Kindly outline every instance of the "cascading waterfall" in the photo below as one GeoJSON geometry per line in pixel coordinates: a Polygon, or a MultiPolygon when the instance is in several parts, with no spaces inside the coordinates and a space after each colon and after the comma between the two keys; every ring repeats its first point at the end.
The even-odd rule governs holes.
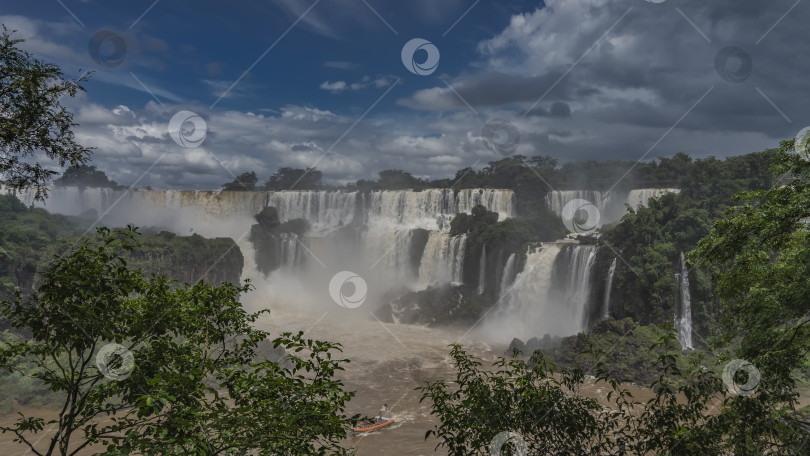
{"type": "Polygon", "coordinates": [[[587,317],[591,286],[590,276],[595,263],[597,250],[595,246],[574,244],[563,247],[562,256],[558,257],[554,270],[553,283],[558,284],[567,283],[565,287],[556,286],[552,288],[554,301],[565,302],[576,311],[575,321],[580,322],[582,330],[587,327],[587,317]]]}
{"type": "Polygon", "coordinates": [[[578,199],[586,200],[597,206],[600,210],[603,208],[602,197],[602,192],[586,190],[555,190],[547,193],[546,198],[546,204],[549,209],[560,215],[565,205],[571,201],[578,199]]]}
{"type": "Polygon", "coordinates": [[[304,266],[306,258],[305,249],[301,246],[306,240],[300,240],[295,234],[285,234],[287,233],[281,235],[279,240],[280,244],[280,251],[281,263],[283,267],[292,268],[299,268],[304,266]]]}
{"type": "Polygon", "coordinates": [[[648,188],[644,189],[635,189],[630,191],[625,202],[634,209],[647,205],[650,198],[654,198],[656,199],[668,193],[679,193],[681,189],[669,188],[648,188]]]}
{"type": "MultiPolygon", "coordinates": [[[[34,202],[32,188],[19,196],[25,204],[43,207],[51,212],[73,215],[85,214],[93,219],[102,216],[101,223],[111,226],[130,224],[159,227],[183,235],[195,232],[205,236],[229,236],[242,241],[255,221],[252,217],[266,207],[274,207],[281,223],[301,218],[309,222],[311,230],[302,237],[291,235],[280,236],[273,248],[282,269],[322,267],[310,255],[316,255],[325,261],[355,269],[371,268],[370,280],[380,278],[398,286],[418,287],[443,282],[461,282],[466,237],[449,237],[450,222],[457,213],[470,212],[478,203],[499,214],[499,220],[514,216],[514,193],[510,190],[488,189],[443,189],[374,191],[370,192],[344,191],[252,191],[248,192],[185,190],[120,190],[93,188],[58,187],[53,189],[46,203],[34,202]],[[416,230],[427,230],[420,244],[414,241],[416,230]]],[[[254,261],[255,255],[245,252],[254,261]]],[[[252,244],[241,242],[240,247],[252,244]]]]}
{"type": "Polygon", "coordinates": [[[502,276],[500,282],[499,297],[502,297],[504,293],[508,290],[512,280],[514,273],[515,254],[513,252],[508,258],[505,264],[502,276]]]}
{"type": "Polygon", "coordinates": [[[320,235],[327,235],[334,230],[353,221],[355,217],[357,206],[357,192],[297,191],[268,192],[264,198],[264,205],[276,208],[280,221],[284,222],[300,218],[305,219],[311,224],[313,233],[320,235]]]}
{"type": "Polygon", "coordinates": [[[596,257],[596,247],[576,244],[558,242],[544,244],[528,253],[524,268],[515,278],[511,290],[507,293],[502,291],[502,299],[491,317],[487,318],[481,328],[487,337],[498,340],[510,340],[513,336],[524,340],[534,337],[541,337],[546,334],[564,336],[575,334],[585,329],[586,319],[590,298],[591,282],[590,278],[596,257]]]}
{"type": "Polygon", "coordinates": [[[676,301],[675,328],[677,331],[677,336],[682,349],[693,349],[692,332],[691,297],[689,287],[688,270],[686,266],[685,255],[681,251],[679,260],[680,264],[679,272],[675,274],[676,286],[676,301]]]}
{"type": "Polygon", "coordinates": [[[626,212],[625,203],[634,209],[647,205],[649,198],[658,198],[668,193],[679,193],[680,189],[655,188],[635,189],[628,192],[613,191],[608,193],[592,190],[560,190],[548,192],[545,199],[547,207],[559,215],[567,203],[578,199],[587,201],[596,206],[600,215],[600,224],[610,223],[619,220],[626,212]]]}
{"type": "Polygon", "coordinates": [[[386,220],[395,224],[432,230],[449,230],[444,224],[457,214],[463,212],[469,213],[474,206],[480,204],[499,214],[500,220],[514,216],[514,194],[511,190],[489,189],[465,189],[456,191],[452,189],[398,190],[365,192],[337,191],[247,191],[161,190],[117,190],[102,188],[57,187],[53,189],[46,203],[34,202],[34,189],[27,189],[18,197],[24,204],[43,207],[51,212],[74,215],[93,209],[100,215],[106,212],[112,222],[122,219],[133,222],[132,210],[149,211],[150,216],[162,210],[176,217],[178,209],[196,210],[199,218],[187,222],[225,221],[237,218],[250,218],[266,206],[276,207],[281,222],[299,218],[306,219],[317,233],[325,233],[352,222],[371,223],[377,220],[386,220]]]}
{"type": "Polygon", "coordinates": [[[419,285],[423,288],[438,283],[462,283],[464,258],[464,251],[466,240],[466,235],[454,236],[441,232],[432,232],[426,244],[419,269],[419,285]]]}
{"type": "Polygon", "coordinates": [[[617,257],[614,258],[609,268],[608,275],[606,279],[605,287],[605,291],[602,310],[601,315],[602,318],[609,316],[610,308],[610,297],[612,289],[613,280],[617,264],[617,257]]]}
{"type": "Polygon", "coordinates": [[[479,263],[479,275],[477,292],[479,296],[485,292],[486,267],[486,246],[483,246],[482,252],[479,263]]]}

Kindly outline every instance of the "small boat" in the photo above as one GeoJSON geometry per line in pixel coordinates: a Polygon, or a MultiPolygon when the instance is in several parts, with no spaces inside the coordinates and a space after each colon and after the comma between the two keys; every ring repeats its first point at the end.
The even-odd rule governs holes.
{"type": "Polygon", "coordinates": [[[387,417],[378,416],[372,420],[361,423],[356,427],[351,429],[354,432],[367,432],[379,429],[391,424],[396,420],[393,416],[387,417]]]}

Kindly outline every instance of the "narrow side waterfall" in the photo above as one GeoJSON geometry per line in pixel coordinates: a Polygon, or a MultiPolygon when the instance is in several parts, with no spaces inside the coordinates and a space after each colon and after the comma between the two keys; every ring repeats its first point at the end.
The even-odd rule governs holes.
{"type": "Polygon", "coordinates": [[[612,289],[612,285],[615,272],[617,264],[617,257],[614,258],[609,268],[608,275],[606,279],[604,296],[602,309],[601,316],[603,318],[609,316],[610,308],[610,297],[612,289]]]}
{"type": "Polygon", "coordinates": [[[525,268],[515,277],[512,289],[503,287],[503,296],[498,306],[484,322],[481,331],[492,340],[511,340],[514,336],[524,340],[534,337],[541,337],[546,334],[560,336],[569,336],[585,330],[586,317],[590,298],[590,279],[596,257],[596,247],[565,243],[548,243],[527,253],[525,268]]]}
{"type": "Polygon", "coordinates": [[[506,290],[508,290],[513,281],[514,271],[515,255],[513,252],[508,258],[505,264],[502,276],[500,282],[500,286],[498,296],[502,297],[506,290]]]}
{"type": "Polygon", "coordinates": [[[680,272],[675,274],[676,286],[676,305],[677,305],[675,317],[675,328],[677,331],[677,336],[682,349],[693,349],[692,332],[691,297],[689,287],[688,271],[685,260],[685,256],[683,252],[680,253],[680,272]]]}
{"type": "Polygon", "coordinates": [[[486,246],[483,246],[482,252],[479,263],[479,272],[478,287],[477,291],[478,295],[483,294],[485,289],[486,269],[486,246]]]}
{"type": "Polygon", "coordinates": [[[441,232],[431,232],[422,257],[419,269],[419,287],[424,288],[437,283],[458,283],[462,281],[466,235],[454,236],[441,232]]]}

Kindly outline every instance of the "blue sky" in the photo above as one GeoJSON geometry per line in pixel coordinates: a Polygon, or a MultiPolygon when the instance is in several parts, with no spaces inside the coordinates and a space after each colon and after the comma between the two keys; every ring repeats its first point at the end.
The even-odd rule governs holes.
{"type": "MultiPolygon", "coordinates": [[[[215,188],[243,171],[256,171],[262,181],[279,166],[317,166],[332,183],[374,178],[380,169],[404,169],[422,177],[445,177],[466,166],[480,167],[503,156],[480,139],[483,126],[494,119],[506,119],[521,133],[516,153],[551,155],[560,161],[652,158],[684,151],[698,157],[736,155],[775,146],[810,124],[810,109],[803,94],[810,93],[810,48],[805,30],[810,8],[802,1],[692,0],[653,2],[641,0],[550,0],[543,2],[476,0],[372,0],[178,1],[6,0],[0,13],[0,20],[27,41],[23,46],[41,59],[58,63],[69,78],[94,70],[84,95],[66,102],[76,114],[79,141],[97,148],[93,161],[119,183],[168,188],[215,188]],[[441,52],[437,70],[429,75],[415,75],[403,66],[400,50],[412,38],[426,39],[441,52]],[[168,132],[169,121],[178,111],[193,111],[206,121],[206,138],[198,147],[181,147],[168,132]],[[91,56],[89,42],[105,29],[127,44],[119,66],[105,66],[91,56]]],[[[115,47],[102,42],[102,54],[115,47]]]]}

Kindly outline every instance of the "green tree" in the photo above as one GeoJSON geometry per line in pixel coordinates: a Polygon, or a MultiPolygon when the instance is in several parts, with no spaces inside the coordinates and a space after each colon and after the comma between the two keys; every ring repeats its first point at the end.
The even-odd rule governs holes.
{"type": "Polygon", "coordinates": [[[251,191],[255,190],[256,184],[259,181],[254,171],[246,172],[238,176],[231,182],[229,182],[223,185],[223,190],[228,191],[251,191]]]}
{"type": "Polygon", "coordinates": [[[781,144],[780,152],[771,172],[776,176],[788,174],[792,179],[786,186],[741,193],[737,198],[739,204],[727,211],[726,217],[716,222],[708,235],[690,255],[691,260],[712,264],[721,270],[717,277],[717,291],[726,306],[725,332],[717,342],[733,350],[736,356],[754,364],[762,374],[762,382],[774,391],[768,399],[774,410],[796,405],[795,376],[797,370],[807,371],[808,365],[807,353],[810,349],[810,239],[807,222],[810,215],[810,163],[792,152],[794,142],[786,141],[781,144]]]}
{"type": "Polygon", "coordinates": [[[269,335],[252,326],[266,312],[247,313],[237,299],[250,288],[225,282],[217,286],[201,282],[176,288],[162,276],[145,277],[142,271],[129,267],[122,254],[136,248],[136,228],[122,230],[99,229],[95,238],[82,240],[73,251],[54,259],[43,271],[41,284],[32,296],[0,302],[0,315],[11,320],[13,327],[31,338],[7,339],[0,347],[0,372],[16,373],[27,372],[64,397],[58,418],[49,420],[35,416],[21,416],[15,423],[0,427],[38,455],[73,455],[93,444],[106,447],[106,454],[233,455],[245,453],[299,455],[347,454],[337,444],[357,418],[344,416],[345,405],[354,393],[344,392],[342,383],[333,377],[346,361],[333,356],[340,346],[302,338],[302,334],[284,334],[272,343],[295,355],[260,350],[269,335]],[[108,357],[101,354],[112,343],[122,346],[108,357]],[[39,437],[47,429],[54,433],[39,437]],[[45,444],[34,445],[41,437],[45,444]]]}
{"type": "Polygon", "coordinates": [[[409,173],[401,170],[384,170],[379,172],[379,187],[384,190],[420,189],[425,187],[426,182],[415,177],[409,173]]]}
{"type": "Polygon", "coordinates": [[[74,142],[73,128],[78,124],[73,122],[73,115],[61,103],[61,98],[66,95],[73,97],[84,88],[79,84],[87,80],[87,74],[76,81],[66,80],[57,65],[42,62],[18,46],[24,40],[12,38],[12,33],[4,25],[0,37],[0,115],[0,182],[16,192],[32,186],[36,189],[35,198],[42,201],[46,198],[48,189],[44,186],[57,172],[44,167],[37,161],[43,158],[54,160],[61,166],[83,164],[88,160],[92,150],[74,142]],[[25,157],[37,157],[33,164],[25,157]]]}
{"type": "Polygon", "coordinates": [[[66,169],[62,176],[54,181],[54,185],[58,187],[66,187],[73,186],[81,188],[87,187],[96,188],[105,188],[120,189],[124,187],[109,179],[103,171],[97,170],[95,166],[87,165],[75,165],[66,169]]]}
{"type": "MultiPolygon", "coordinates": [[[[673,456],[720,455],[802,454],[803,440],[810,436],[803,428],[792,432],[786,420],[772,419],[759,396],[747,397],[728,395],[723,381],[717,373],[705,368],[707,361],[698,356],[681,369],[674,353],[667,348],[658,358],[659,377],[651,386],[654,396],[645,402],[638,402],[622,383],[608,374],[608,354],[593,348],[587,349],[594,367],[595,377],[593,387],[603,389],[607,394],[599,399],[579,394],[586,384],[583,372],[577,369],[555,372],[555,366],[546,360],[541,351],[536,351],[528,361],[519,357],[500,358],[485,368],[481,360],[468,354],[459,345],[453,345],[451,355],[456,371],[453,381],[438,380],[421,386],[422,400],[430,400],[432,413],[440,422],[424,436],[436,436],[450,456],[488,455],[605,454],[628,456],[660,454],[673,456]]],[[[668,333],[650,348],[678,346],[674,333],[668,333]]]]}
{"type": "Polygon", "coordinates": [[[263,186],[265,190],[273,191],[296,190],[316,190],[322,188],[322,172],[314,168],[301,169],[297,169],[286,167],[282,167],[267,180],[263,186]]]}

